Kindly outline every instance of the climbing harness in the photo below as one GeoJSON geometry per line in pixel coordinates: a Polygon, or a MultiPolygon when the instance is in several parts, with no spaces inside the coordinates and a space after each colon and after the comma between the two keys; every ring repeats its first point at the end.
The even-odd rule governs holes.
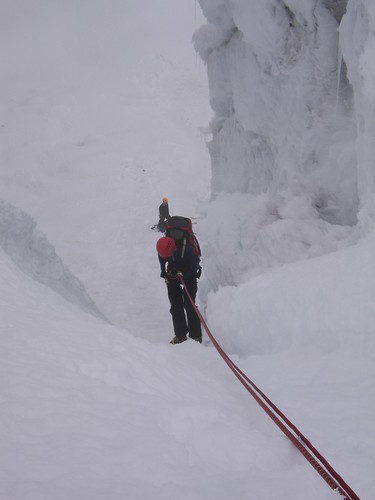
{"type": "Polygon", "coordinates": [[[178,277],[185,291],[209,338],[225,362],[237,378],[262,408],[287,437],[288,437],[306,459],[327,483],[333,490],[337,490],[346,500],[361,500],[327,461],[309,441],[269,399],[237,366],[228,356],[218,343],[210,331],[198,308],[189,293],[183,278],[180,274],[178,277]]]}

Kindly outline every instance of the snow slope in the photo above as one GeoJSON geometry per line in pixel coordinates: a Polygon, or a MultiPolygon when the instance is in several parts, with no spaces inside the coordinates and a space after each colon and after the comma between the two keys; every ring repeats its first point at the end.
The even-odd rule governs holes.
{"type": "Polygon", "coordinates": [[[67,498],[71,499],[170,498],[252,498],[273,498],[275,489],[284,497],[331,498],[330,490],[291,446],[237,383],[212,348],[204,348],[191,341],[178,351],[165,343],[153,344],[125,331],[101,322],[63,301],[47,288],[26,277],[2,253],[1,272],[8,285],[7,291],[1,293],[3,335],[1,387],[5,404],[2,409],[1,498],[23,500],[67,498]]]}
{"type": "MultiPolygon", "coordinates": [[[[210,162],[204,138],[216,143],[218,105],[223,111],[229,83],[216,78],[219,72],[207,62],[208,71],[193,50],[192,35],[205,22],[198,4],[190,0],[87,1],[30,0],[26,3],[4,0],[0,6],[2,77],[0,84],[1,147],[0,220],[0,389],[0,500],[205,499],[326,499],[338,498],[241,386],[209,342],[169,346],[172,330],[164,282],[160,278],[154,243],[160,235],[148,229],[157,221],[157,209],[162,196],[169,196],[171,213],[196,217],[194,226],[203,247],[203,272],[198,303],[214,335],[240,367],[302,431],[362,499],[375,496],[374,392],[374,255],[371,120],[373,77],[368,61],[373,51],[374,11],[369,2],[349,2],[347,18],[327,20],[318,1],[322,30],[314,34],[331,43],[313,54],[312,1],[285,1],[302,27],[288,47],[301,50],[293,68],[294,87],[278,74],[283,94],[276,113],[296,118],[285,124],[291,142],[284,143],[284,127],[272,117],[272,133],[282,156],[264,156],[264,136],[250,137],[259,154],[252,159],[254,168],[273,167],[271,190],[266,189],[268,178],[250,171],[245,144],[230,123],[222,138],[225,151],[210,162]],[[337,73],[327,80],[318,68],[336,68],[338,40],[334,34],[339,23],[343,51],[353,92],[346,108],[328,124],[315,106],[325,96],[334,111],[337,98],[337,73]],[[311,113],[315,116],[312,128],[305,129],[306,108],[295,105],[294,92],[308,92],[301,79],[307,66],[304,55],[317,63],[311,113]],[[332,221],[321,207],[312,204],[322,185],[333,202],[332,213],[346,220],[332,221]],[[337,133],[334,148],[316,149],[333,123],[337,133]],[[316,169],[305,182],[299,159],[306,157],[316,169]],[[331,171],[328,163],[341,148],[345,163],[331,171]],[[363,39],[359,34],[366,22],[371,28],[363,39]],[[358,44],[349,43],[356,29],[358,44]],[[228,152],[225,169],[220,163],[228,152]]],[[[284,37],[285,22],[275,26],[271,2],[264,2],[248,16],[248,2],[200,1],[205,15],[213,16],[209,26],[198,30],[207,34],[208,47],[221,42],[233,24],[216,25],[234,18],[245,35],[262,51],[284,37]]],[[[261,98],[271,92],[272,79],[250,72],[245,57],[237,59],[229,51],[225,73],[237,90],[236,109],[243,119],[257,121],[262,113],[249,114],[246,84],[261,98]]]]}

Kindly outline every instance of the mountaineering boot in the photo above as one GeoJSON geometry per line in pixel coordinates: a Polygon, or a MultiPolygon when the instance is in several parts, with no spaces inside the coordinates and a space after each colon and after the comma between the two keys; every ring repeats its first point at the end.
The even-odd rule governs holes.
{"type": "Polygon", "coordinates": [[[202,336],[198,337],[190,337],[191,339],[196,341],[200,343],[202,343],[202,336]]]}
{"type": "Polygon", "coordinates": [[[182,337],[175,337],[169,342],[174,345],[174,344],[178,344],[183,342],[187,340],[187,336],[186,335],[182,337]]]}

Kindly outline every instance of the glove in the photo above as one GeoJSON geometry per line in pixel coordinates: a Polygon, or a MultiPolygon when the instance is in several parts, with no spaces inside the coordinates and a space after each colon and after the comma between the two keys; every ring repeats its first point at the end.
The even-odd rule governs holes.
{"type": "Polygon", "coordinates": [[[174,280],[178,280],[179,278],[179,276],[183,276],[182,272],[174,269],[172,269],[168,274],[168,278],[174,280]]]}

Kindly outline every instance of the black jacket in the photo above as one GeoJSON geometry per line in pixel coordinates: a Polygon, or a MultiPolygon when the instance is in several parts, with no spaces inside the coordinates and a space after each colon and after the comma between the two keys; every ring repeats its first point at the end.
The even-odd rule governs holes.
{"type": "Polygon", "coordinates": [[[159,258],[162,274],[167,272],[171,273],[176,272],[182,272],[184,279],[187,280],[191,279],[197,276],[197,262],[190,245],[186,241],[184,238],[181,243],[177,245],[177,247],[173,253],[171,257],[165,258],[159,256],[159,258]]]}
{"type": "Polygon", "coordinates": [[[159,217],[161,221],[164,221],[165,219],[169,220],[170,219],[169,208],[168,204],[161,204],[159,207],[159,217]]]}

